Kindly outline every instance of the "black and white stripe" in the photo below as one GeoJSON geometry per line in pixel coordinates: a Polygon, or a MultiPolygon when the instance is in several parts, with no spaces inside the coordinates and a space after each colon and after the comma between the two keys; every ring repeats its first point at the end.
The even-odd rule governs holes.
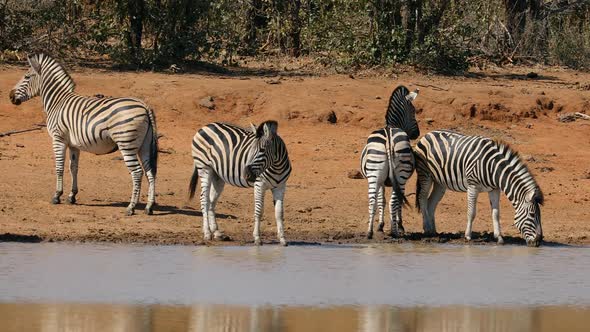
{"type": "Polygon", "coordinates": [[[192,140],[192,154],[194,161],[194,170],[189,187],[190,197],[194,196],[199,177],[201,181],[201,194],[200,198],[203,217],[203,225],[204,239],[210,240],[213,234],[217,239],[222,235],[218,228],[215,218],[215,209],[217,201],[226,183],[242,188],[253,187],[255,199],[255,211],[254,215],[255,223],[253,233],[255,244],[260,245],[260,221],[263,212],[264,194],[268,188],[272,191],[274,203],[278,237],[282,245],[286,245],[283,227],[283,200],[287,180],[291,172],[291,166],[288,156],[286,145],[277,133],[277,121],[266,121],[256,128],[246,129],[234,125],[223,123],[212,123],[205,126],[198,131],[192,140]]]}
{"type": "Polygon", "coordinates": [[[506,144],[482,136],[467,136],[451,131],[442,130],[431,132],[421,138],[416,147],[417,173],[418,173],[416,205],[422,211],[424,232],[429,233],[436,233],[434,213],[437,205],[447,189],[468,193],[468,217],[465,237],[470,241],[472,224],[476,214],[476,205],[477,197],[480,192],[488,192],[492,210],[494,234],[499,243],[503,243],[499,220],[499,197],[501,191],[505,193],[515,209],[515,223],[528,245],[539,246],[543,236],[542,232],[540,207],[543,203],[543,195],[533,176],[517,154],[506,144]]]}
{"type": "Polygon", "coordinates": [[[47,130],[53,141],[53,148],[55,156],[57,180],[56,192],[52,199],[52,204],[58,204],[63,193],[63,177],[66,149],[70,149],[70,169],[72,177],[72,190],[68,198],[68,203],[75,203],[78,190],[77,179],[79,152],[85,151],[100,155],[120,150],[133,181],[133,189],[130,203],[127,208],[127,214],[132,215],[139,199],[141,186],[141,179],[145,170],[149,185],[148,202],[146,206],[146,213],[151,214],[155,200],[155,184],[157,169],[157,156],[158,152],[155,116],[151,109],[141,101],[133,98],[91,98],[78,95],[74,92],[75,84],[69,75],[59,63],[47,55],[39,54],[28,58],[31,68],[10,92],[10,99],[16,106],[36,96],[41,96],[47,119],[47,130]]]}
{"type": "Polygon", "coordinates": [[[392,192],[390,200],[390,221],[391,225],[390,236],[397,236],[404,231],[402,220],[402,203],[406,202],[404,192],[405,184],[414,170],[414,158],[409,139],[419,137],[419,128],[415,116],[415,110],[412,102],[417,96],[418,91],[410,92],[405,86],[398,86],[391,95],[386,116],[386,127],[375,131],[369,136],[361,155],[361,171],[368,181],[368,187],[369,215],[367,237],[372,239],[373,233],[373,221],[377,206],[379,210],[379,224],[378,231],[383,231],[385,209],[384,186],[392,186],[392,192]]]}

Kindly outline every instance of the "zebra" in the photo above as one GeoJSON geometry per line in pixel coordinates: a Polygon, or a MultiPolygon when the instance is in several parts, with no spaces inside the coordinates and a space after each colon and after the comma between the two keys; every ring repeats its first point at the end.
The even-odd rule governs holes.
{"type": "Polygon", "coordinates": [[[471,240],[472,226],[476,213],[476,202],[479,192],[488,192],[491,205],[494,235],[499,244],[503,243],[500,227],[499,214],[499,200],[501,191],[505,193],[515,209],[515,224],[529,246],[539,246],[543,238],[540,206],[544,202],[543,194],[535,179],[517,153],[505,143],[481,136],[469,136],[446,130],[432,131],[420,139],[415,150],[417,175],[416,206],[422,212],[424,232],[432,234],[436,233],[435,214],[436,207],[447,189],[460,192],[467,192],[468,207],[467,212],[467,225],[465,233],[466,240],[471,240]]]}
{"type": "Polygon", "coordinates": [[[75,204],[78,191],[77,175],[80,150],[100,155],[111,153],[120,150],[126,165],[132,176],[133,188],[130,202],[127,208],[127,215],[132,215],[140,197],[141,181],[144,171],[149,183],[148,203],[145,208],[146,214],[152,214],[155,201],[155,185],[157,169],[158,147],[155,113],[140,100],[132,98],[114,98],[86,97],[74,93],[75,83],[62,65],[46,54],[35,54],[27,58],[31,68],[10,92],[9,96],[12,103],[18,105],[36,96],[41,96],[47,124],[47,131],[51,138],[54,152],[57,178],[56,191],[51,201],[52,204],[60,204],[63,191],[63,177],[66,149],[69,149],[72,189],[66,202],[75,204]]]}
{"type": "Polygon", "coordinates": [[[414,171],[414,157],[410,143],[410,139],[416,139],[420,134],[418,124],[415,117],[415,109],[411,102],[417,97],[419,91],[410,92],[405,86],[398,86],[393,92],[390,98],[386,115],[386,126],[371,133],[361,154],[361,172],[368,181],[368,190],[369,212],[367,238],[371,239],[373,235],[373,221],[377,204],[379,211],[379,224],[378,231],[383,231],[384,223],[384,213],[385,199],[384,186],[393,186],[389,206],[390,210],[391,236],[397,236],[404,231],[402,223],[401,204],[407,202],[404,193],[405,183],[414,171]],[[394,224],[394,214],[396,222],[394,224]]]}
{"type": "Polygon", "coordinates": [[[277,133],[278,123],[274,121],[265,121],[256,128],[253,124],[249,130],[228,123],[210,123],[198,130],[192,141],[192,154],[194,162],[194,167],[189,186],[189,199],[194,197],[198,179],[201,179],[201,192],[200,199],[203,218],[203,231],[205,240],[211,240],[212,234],[217,240],[223,235],[218,229],[215,217],[216,203],[224,188],[225,183],[242,188],[254,188],[254,228],[253,235],[255,245],[260,245],[260,221],[263,212],[264,194],[267,189],[271,189],[273,196],[278,239],[283,246],[287,245],[284,235],[283,222],[283,203],[287,180],[291,172],[291,165],[285,143],[277,133]]]}

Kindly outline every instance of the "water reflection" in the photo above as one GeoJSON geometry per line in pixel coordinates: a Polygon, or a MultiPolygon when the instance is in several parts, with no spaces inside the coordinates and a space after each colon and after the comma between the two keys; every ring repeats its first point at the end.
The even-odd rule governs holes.
{"type": "Polygon", "coordinates": [[[388,306],[344,306],[332,307],[250,306],[197,305],[193,306],[146,305],[60,304],[0,303],[0,320],[3,331],[147,331],[284,331],[337,331],[341,332],[352,331],[538,331],[586,331],[590,320],[590,307],[501,307],[464,307],[460,306],[404,308],[388,306]]]}

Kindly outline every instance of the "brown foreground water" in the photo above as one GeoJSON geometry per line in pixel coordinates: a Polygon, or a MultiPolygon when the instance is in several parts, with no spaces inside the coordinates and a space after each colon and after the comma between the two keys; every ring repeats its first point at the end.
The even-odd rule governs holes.
{"type": "Polygon", "coordinates": [[[416,245],[412,244],[365,246],[215,247],[45,243],[41,244],[0,243],[0,320],[4,331],[321,331],[586,331],[590,323],[590,250],[586,247],[548,246],[537,248],[507,245],[503,246],[416,245]]]}

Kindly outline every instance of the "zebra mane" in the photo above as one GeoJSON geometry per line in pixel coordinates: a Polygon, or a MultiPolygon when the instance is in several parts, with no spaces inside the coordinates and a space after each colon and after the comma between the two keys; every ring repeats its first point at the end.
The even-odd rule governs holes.
{"type": "Polygon", "coordinates": [[[509,152],[511,156],[517,159],[519,164],[521,164],[525,169],[528,175],[534,184],[535,186],[535,193],[533,197],[533,201],[543,206],[544,201],[544,197],[543,193],[538,184],[535,177],[528,167],[527,163],[523,161],[521,156],[520,156],[519,152],[513,149],[510,144],[503,140],[498,138],[493,138],[492,141],[500,150],[505,150],[509,152]]]}
{"type": "Polygon", "coordinates": [[[76,86],[75,83],[64,66],[59,63],[58,61],[51,57],[42,53],[33,55],[31,58],[36,58],[41,70],[41,73],[38,73],[42,76],[46,74],[46,69],[50,68],[54,69],[50,71],[50,75],[54,77],[59,73],[61,73],[63,77],[59,78],[63,81],[62,85],[63,84],[67,87],[69,92],[73,92],[76,86]]]}

